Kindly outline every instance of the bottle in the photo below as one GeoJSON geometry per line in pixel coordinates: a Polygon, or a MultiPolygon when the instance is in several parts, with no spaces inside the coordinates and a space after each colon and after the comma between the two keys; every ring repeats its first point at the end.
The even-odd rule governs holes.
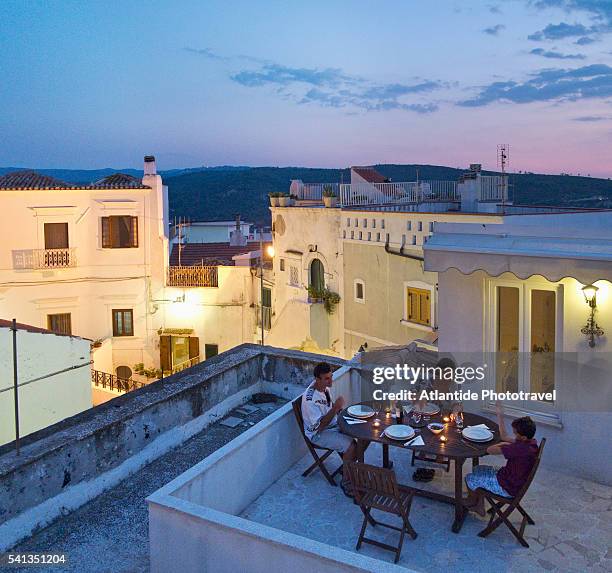
{"type": "Polygon", "coordinates": [[[395,409],[396,413],[396,419],[398,424],[403,424],[403,410],[402,406],[400,402],[397,402],[396,405],[395,409]]]}

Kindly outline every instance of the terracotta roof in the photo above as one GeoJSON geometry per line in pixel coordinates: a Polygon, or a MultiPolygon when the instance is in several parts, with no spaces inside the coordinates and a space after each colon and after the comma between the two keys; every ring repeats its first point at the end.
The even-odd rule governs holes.
{"type": "MultiPolygon", "coordinates": [[[[83,338],[73,335],[57,333],[48,329],[43,328],[21,323],[17,322],[16,325],[18,330],[22,330],[33,333],[52,334],[58,336],[65,336],[73,338],[83,338]]],[[[12,320],[0,319],[0,328],[12,328],[12,320]]]]}
{"type": "MultiPolygon", "coordinates": [[[[183,245],[181,253],[181,266],[210,265],[215,266],[220,265],[227,266],[231,266],[235,264],[231,257],[259,250],[259,241],[248,242],[246,246],[233,246],[226,242],[220,243],[188,243],[183,245]]],[[[178,266],[179,262],[178,255],[178,245],[174,244],[169,263],[172,266],[178,266]]],[[[264,248],[271,243],[264,243],[264,248]]]]}
{"type": "Polygon", "coordinates": [[[119,173],[115,173],[104,178],[96,182],[89,186],[90,188],[103,189],[115,189],[138,188],[150,188],[147,186],[143,185],[140,179],[127,174],[119,173]]]}
{"type": "Polygon", "coordinates": [[[70,188],[70,184],[64,182],[51,176],[42,175],[34,171],[25,170],[10,173],[0,176],[0,189],[63,189],[70,188]]]}
{"type": "Polygon", "coordinates": [[[352,167],[352,170],[356,172],[357,174],[368,182],[373,183],[384,183],[389,180],[381,174],[372,167],[352,167]]]}
{"type": "Polygon", "coordinates": [[[141,181],[133,176],[121,173],[116,173],[106,177],[92,184],[82,184],[68,183],[47,175],[43,175],[31,170],[23,170],[6,174],[0,177],[0,189],[7,190],[57,190],[61,189],[74,190],[81,189],[85,190],[90,189],[147,189],[151,187],[143,185],[141,181]]]}

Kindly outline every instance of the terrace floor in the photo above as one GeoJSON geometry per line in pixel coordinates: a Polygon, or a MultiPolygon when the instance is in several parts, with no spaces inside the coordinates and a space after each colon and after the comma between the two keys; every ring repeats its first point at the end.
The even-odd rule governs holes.
{"type": "MultiPolygon", "coordinates": [[[[52,524],[14,547],[10,552],[44,552],[65,553],[69,561],[62,567],[45,566],[44,571],[81,573],[86,572],[143,573],[149,571],[148,509],[145,498],[152,493],[224,445],[283,405],[285,401],[279,398],[276,403],[257,404],[258,411],[248,414],[239,413],[238,408],[180,445],[141,469],[128,478],[75,511],[57,520],[52,524]],[[233,429],[220,424],[229,417],[244,418],[243,422],[233,429]]],[[[5,571],[31,571],[33,567],[19,568],[11,566],[5,571]]]]}
{"type": "MultiPolygon", "coordinates": [[[[485,540],[476,536],[487,520],[474,514],[468,515],[459,534],[450,532],[453,515],[453,506],[416,496],[409,516],[418,536],[414,541],[406,537],[399,565],[418,571],[521,572],[551,571],[604,573],[612,571],[612,488],[541,468],[523,503],[536,522],[535,526],[527,526],[526,535],[530,548],[522,548],[503,524],[485,540]]],[[[306,456],[276,482],[242,513],[243,518],[354,552],[362,520],[361,511],[338,488],[330,487],[318,471],[304,479],[300,474],[312,461],[306,456]]],[[[407,485],[413,482],[409,453],[392,447],[391,454],[399,481],[407,485]]],[[[417,485],[449,493],[453,491],[453,469],[447,474],[441,466],[436,466],[436,477],[431,483],[417,485]]],[[[393,544],[397,543],[398,533],[380,528],[368,527],[368,536],[393,544]]],[[[364,543],[359,553],[393,563],[392,553],[364,543]]],[[[380,465],[380,447],[374,446],[367,451],[366,461],[380,465]]],[[[502,458],[491,457],[480,462],[502,466],[502,458]]],[[[393,516],[385,515],[383,521],[392,522],[393,516]]],[[[468,474],[471,462],[467,461],[464,471],[468,474]]]]}

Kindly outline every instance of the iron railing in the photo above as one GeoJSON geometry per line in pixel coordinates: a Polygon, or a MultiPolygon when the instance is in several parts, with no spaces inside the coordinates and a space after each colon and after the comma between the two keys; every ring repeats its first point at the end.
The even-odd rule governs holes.
{"type": "Polygon", "coordinates": [[[321,201],[323,197],[323,192],[327,189],[332,190],[337,197],[340,191],[340,183],[303,183],[298,192],[298,198],[301,200],[310,200],[321,201]]]}
{"type": "Polygon", "coordinates": [[[168,275],[167,286],[182,287],[218,287],[218,266],[171,266],[168,270],[168,275]]]}
{"type": "Polygon", "coordinates": [[[459,200],[456,181],[442,181],[432,180],[428,181],[388,183],[370,183],[344,184],[340,186],[340,203],[342,207],[346,207],[367,205],[419,203],[426,202],[443,202],[459,200]]]}
{"type": "Polygon", "coordinates": [[[65,248],[63,249],[32,249],[13,251],[14,268],[19,269],[46,269],[67,268],[76,266],[76,248],[65,248]]]}
{"type": "Polygon", "coordinates": [[[129,392],[145,386],[147,384],[136,381],[131,378],[127,379],[120,378],[113,374],[95,370],[92,369],[91,373],[92,385],[121,393],[129,392]]]}
{"type": "Polygon", "coordinates": [[[507,199],[508,181],[508,176],[480,176],[480,180],[479,201],[503,201],[507,199]]]}
{"type": "Polygon", "coordinates": [[[178,364],[174,366],[170,372],[164,372],[164,375],[170,375],[184,370],[199,363],[201,357],[197,356],[189,359],[178,364]]]}

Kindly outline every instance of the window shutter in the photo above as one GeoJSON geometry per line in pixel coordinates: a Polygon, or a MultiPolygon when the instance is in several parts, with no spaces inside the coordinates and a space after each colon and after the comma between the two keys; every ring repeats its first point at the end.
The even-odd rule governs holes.
{"type": "Polygon", "coordinates": [[[131,243],[131,247],[138,247],[138,217],[134,216],[132,217],[131,218],[131,236],[132,240],[131,243]]]}
{"type": "Polygon", "coordinates": [[[199,357],[199,338],[197,337],[189,337],[189,358],[191,359],[199,357]]]}
{"type": "Polygon", "coordinates": [[[171,336],[165,335],[160,337],[160,367],[163,372],[171,371],[171,336]]]}
{"type": "Polygon", "coordinates": [[[102,248],[112,248],[111,239],[111,230],[110,217],[102,217],[101,221],[102,223],[102,248]]]}

